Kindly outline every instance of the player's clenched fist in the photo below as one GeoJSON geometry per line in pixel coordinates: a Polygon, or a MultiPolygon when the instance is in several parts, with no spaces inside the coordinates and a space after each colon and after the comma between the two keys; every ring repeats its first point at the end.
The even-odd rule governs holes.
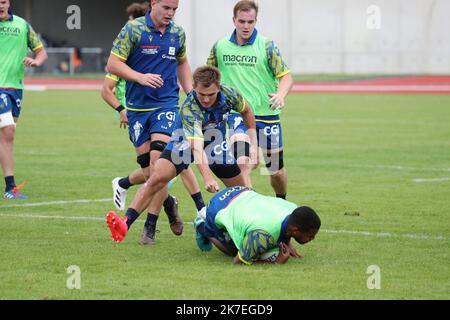
{"type": "Polygon", "coordinates": [[[205,187],[208,192],[213,193],[217,193],[219,190],[219,186],[216,180],[212,179],[211,180],[205,181],[205,187]]]}

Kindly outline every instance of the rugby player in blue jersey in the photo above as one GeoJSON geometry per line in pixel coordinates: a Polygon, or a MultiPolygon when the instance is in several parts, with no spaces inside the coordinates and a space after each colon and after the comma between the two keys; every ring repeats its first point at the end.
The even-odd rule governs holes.
{"type": "Polygon", "coordinates": [[[160,189],[164,188],[167,183],[194,162],[203,178],[206,190],[212,193],[219,192],[219,185],[213,176],[212,172],[228,187],[245,185],[244,179],[233,155],[227,144],[227,122],[232,110],[237,112],[241,115],[248,130],[252,146],[256,146],[256,126],[254,114],[240,93],[234,88],[220,83],[220,73],[217,68],[210,66],[205,66],[197,69],[194,73],[194,89],[188,96],[180,108],[179,115],[174,133],[170,142],[155,165],[155,171],[147,182],[141,187],[127,211],[126,215],[120,219],[115,212],[108,212],[106,221],[114,240],[118,242],[123,241],[130,227],[139,215],[155,197],[160,189]]]}
{"type": "MultiPolygon", "coordinates": [[[[192,84],[190,66],[186,55],[185,34],[184,30],[172,21],[178,7],[179,0],[151,0],[151,8],[144,17],[139,18],[127,23],[114,42],[110,57],[107,64],[108,71],[126,80],[126,105],[130,136],[133,142],[138,157],[137,161],[142,167],[147,178],[153,173],[153,165],[165,148],[171,137],[178,112],[179,92],[178,79],[186,95],[192,90],[192,84]]],[[[167,186],[161,189],[148,206],[148,214],[141,240],[141,244],[150,244],[154,243],[153,237],[159,213],[164,202],[166,200],[165,208],[173,208],[167,211],[171,228],[174,234],[181,235],[183,228],[183,224],[178,214],[176,199],[168,195],[167,186]]],[[[137,215],[129,218],[136,219],[137,215]]]]}
{"type": "MultiPolygon", "coordinates": [[[[116,110],[117,117],[120,122],[120,128],[128,129],[128,122],[126,106],[126,81],[109,72],[105,77],[101,93],[102,97],[113,110],[116,110]]],[[[126,177],[113,179],[112,183],[113,191],[113,202],[118,210],[125,210],[126,200],[127,193],[131,186],[143,184],[146,180],[143,170],[139,168],[126,177]]],[[[198,183],[192,169],[188,169],[183,171],[180,176],[185,187],[191,196],[199,212],[205,205],[198,183]]],[[[149,2],[144,3],[134,3],[127,7],[126,11],[130,22],[145,15],[149,9],[149,2]]],[[[170,214],[173,209],[173,202],[171,198],[167,199],[164,204],[164,210],[170,214]]]]}

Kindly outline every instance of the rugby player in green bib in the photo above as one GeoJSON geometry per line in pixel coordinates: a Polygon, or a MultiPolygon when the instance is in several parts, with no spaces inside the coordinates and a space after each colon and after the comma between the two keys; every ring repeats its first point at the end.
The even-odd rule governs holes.
{"type": "Polygon", "coordinates": [[[259,261],[283,264],[287,262],[290,256],[296,257],[300,256],[291,242],[291,237],[302,245],[314,239],[320,229],[321,223],[320,219],[314,210],[309,207],[296,205],[283,199],[261,195],[248,187],[238,186],[225,189],[212,198],[206,210],[206,216],[197,218],[194,223],[197,235],[197,244],[202,251],[210,251],[213,243],[217,248],[227,255],[234,257],[233,263],[249,265],[259,261]],[[274,249],[278,252],[275,259],[266,261],[260,257],[274,249]]]}
{"type": "Polygon", "coordinates": [[[48,57],[46,51],[33,29],[24,19],[12,14],[9,0],[0,0],[0,162],[5,179],[5,191],[2,198],[11,199],[23,199],[28,198],[19,191],[23,185],[16,186],[14,175],[13,149],[15,129],[21,111],[24,82],[23,84],[25,67],[37,67],[43,65],[48,57]],[[27,57],[27,52],[29,48],[33,53],[35,58],[27,57]]]}
{"type": "MultiPolygon", "coordinates": [[[[258,7],[254,1],[242,0],[235,5],[233,21],[236,29],[230,37],[226,37],[215,43],[211,51],[207,64],[215,66],[221,71],[224,83],[237,88],[248,102],[255,115],[257,127],[258,146],[262,149],[267,167],[270,175],[270,181],[277,197],[286,199],[288,175],[284,166],[283,153],[282,130],[279,116],[285,105],[285,98],[292,87],[293,81],[290,71],[274,42],[260,34],[255,28],[258,14],[258,7]]],[[[239,116],[235,113],[228,121],[231,133],[230,143],[242,172],[246,180],[246,185],[251,187],[250,171],[256,164],[249,160],[256,157],[251,154],[257,151],[250,148],[249,139],[245,134],[247,130],[239,116]]]]}

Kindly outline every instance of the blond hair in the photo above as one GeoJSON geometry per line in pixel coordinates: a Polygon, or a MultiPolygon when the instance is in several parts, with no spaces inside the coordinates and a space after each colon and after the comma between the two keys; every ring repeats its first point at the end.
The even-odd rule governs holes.
{"type": "Polygon", "coordinates": [[[233,10],[234,15],[235,19],[240,11],[248,12],[252,10],[255,10],[256,14],[257,17],[258,15],[259,8],[255,1],[249,0],[240,0],[235,6],[233,10]]]}
{"type": "Polygon", "coordinates": [[[194,85],[197,86],[198,84],[202,84],[203,86],[207,88],[211,86],[212,84],[216,84],[219,88],[220,86],[221,76],[220,72],[216,67],[210,66],[204,66],[196,69],[193,75],[194,85]]]}

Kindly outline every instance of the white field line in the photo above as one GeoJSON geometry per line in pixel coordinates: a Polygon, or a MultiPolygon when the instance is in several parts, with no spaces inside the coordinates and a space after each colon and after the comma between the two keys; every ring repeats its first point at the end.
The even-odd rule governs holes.
{"type": "Polygon", "coordinates": [[[92,91],[96,91],[101,90],[101,85],[91,84],[50,84],[46,85],[26,85],[24,90],[37,91],[58,90],[75,90],[92,91]]]}
{"type": "Polygon", "coordinates": [[[443,236],[436,236],[424,234],[399,234],[388,232],[379,232],[359,231],[339,230],[321,229],[320,232],[330,233],[337,234],[362,235],[364,236],[387,237],[396,237],[416,239],[433,240],[446,240],[447,238],[443,236]]]}
{"type": "Polygon", "coordinates": [[[45,215],[23,214],[6,214],[0,213],[0,217],[18,218],[29,219],[41,219],[62,220],[66,220],[85,221],[85,220],[92,221],[105,221],[105,217],[96,217],[74,216],[67,216],[49,215],[45,215]]]}
{"type": "Polygon", "coordinates": [[[351,165],[347,165],[350,167],[362,167],[369,168],[388,169],[404,171],[439,171],[450,172],[450,168],[442,168],[424,167],[422,168],[418,167],[414,167],[395,165],[360,165],[355,164],[351,165]]]}
{"type": "Polygon", "coordinates": [[[33,207],[44,206],[61,205],[78,203],[82,203],[103,202],[112,202],[112,198],[107,198],[109,199],[83,199],[79,200],[59,201],[46,202],[32,203],[15,204],[5,205],[1,205],[0,208],[24,207],[33,207]]]}
{"type": "Polygon", "coordinates": [[[47,87],[43,85],[26,85],[25,88],[27,91],[46,91],[47,89],[47,87]]]}
{"type": "MultiPolygon", "coordinates": [[[[403,166],[391,165],[389,166],[385,165],[353,165],[353,167],[366,167],[370,168],[387,169],[405,171],[439,171],[450,172],[450,168],[425,168],[411,167],[403,166]]],[[[445,182],[450,181],[450,178],[446,177],[444,178],[416,178],[411,180],[418,183],[432,183],[445,182]]]]}
{"type": "MultiPolygon", "coordinates": [[[[368,92],[424,92],[431,92],[450,93],[450,85],[368,85],[332,84],[306,85],[298,84],[294,84],[292,91],[295,92],[368,92]]],[[[80,84],[57,84],[35,85],[26,85],[24,89],[34,91],[57,90],[94,90],[96,91],[101,89],[101,85],[95,84],[80,84]]]]}
{"type": "MultiPolygon", "coordinates": [[[[423,234],[400,234],[388,232],[378,232],[360,231],[342,230],[322,229],[319,231],[332,234],[341,234],[354,235],[375,237],[396,238],[404,238],[426,240],[447,240],[447,237],[443,236],[438,236],[423,234]]],[[[6,214],[0,213],[0,217],[32,219],[68,220],[81,221],[105,221],[105,217],[77,216],[68,216],[46,215],[22,214],[6,214]]],[[[184,224],[193,225],[193,222],[186,222],[184,224]]],[[[164,220],[163,224],[168,224],[168,222],[164,220]]]]}
{"type": "Polygon", "coordinates": [[[450,181],[450,178],[436,178],[424,179],[416,178],[418,179],[413,179],[413,181],[419,183],[436,182],[443,182],[450,181]]]}

